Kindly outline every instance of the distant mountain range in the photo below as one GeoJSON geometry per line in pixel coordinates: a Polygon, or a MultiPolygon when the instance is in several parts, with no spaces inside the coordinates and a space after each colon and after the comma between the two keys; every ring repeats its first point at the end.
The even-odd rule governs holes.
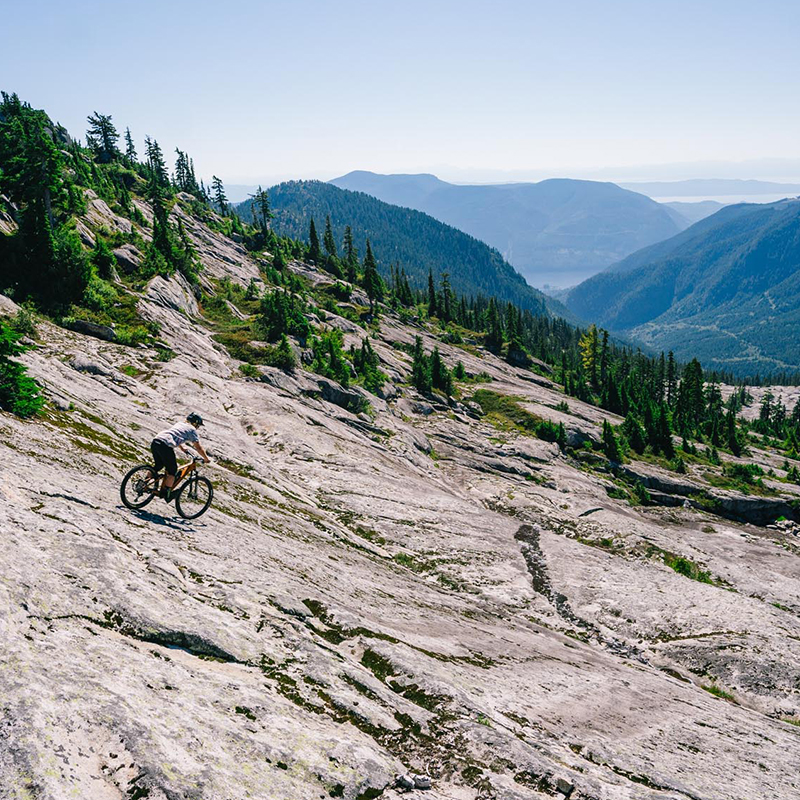
{"type": "Polygon", "coordinates": [[[624,188],[644,194],[652,198],[669,197],[686,197],[762,195],[782,195],[788,197],[800,195],[800,184],[771,182],[754,180],[724,179],[693,179],[678,181],[632,182],[618,184],[624,188]]]}
{"type": "Polygon", "coordinates": [[[566,305],[576,314],[622,334],[630,335],[657,349],[672,350],[680,358],[698,357],[706,367],[724,368],[741,375],[800,369],[800,200],[790,200],[769,204],[743,204],[727,206],[670,239],[642,249],[576,287],[566,295],[566,305]]]}
{"type": "Polygon", "coordinates": [[[693,224],[715,213],[724,207],[723,203],[711,200],[706,201],[690,202],[677,201],[661,203],[668,209],[678,215],[677,220],[682,229],[688,225],[693,224]]]}
{"type": "MultiPolygon", "coordinates": [[[[381,271],[386,276],[392,263],[404,268],[412,283],[419,288],[426,288],[430,269],[438,282],[443,273],[448,272],[453,290],[469,296],[492,295],[537,313],[548,313],[575,319],[564,306],[531,287],[497,251],[481,241],[422,212],[385,203],[367,194],[350,191],[320,181],[290,181],[269,188],[270,203],[274,213],[273,228],[277,233],[307,240],[310,220],[313,216],[321,239],[324,230],[326,215],[330,216],[335,239],[341,246],[345,225],[351,226],[357,248],[362,258],[369,238],[381,271]]],[[[249,200],[236,207],[245,220],[250,218],[249,200]]]]}
{"type": "Polygon", "coordinates": [[[689,224],[682,216],[641,194],[629,191],[611,183],[563,179],[554,179],[533,183],[490,185],[455,185],[440,180],[432,175],[380,175],[372,172],[356,171],[331,181],[337,187],[366,193],[388,203],[418,210],[470,234],[494,247],[535,286],[571,286],[642,247],[673,236],[689,224]]]}

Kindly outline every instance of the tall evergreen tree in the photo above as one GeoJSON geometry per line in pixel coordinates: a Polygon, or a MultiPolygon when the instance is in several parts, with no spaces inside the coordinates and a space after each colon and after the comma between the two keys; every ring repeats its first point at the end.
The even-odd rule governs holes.
{"type": "Polygon", "coordinates": [[[581,356],[584,368],[594,389],[598,388],[598,372],[600,343],[598,331],[596,325],[592,324],[580,341],[581,356]]]}
{"type": "Polygon", "coordinates": [[[96,159],[100,163],[108,163],[117,159],[120,155],[117,145],[119,135],[112,121],[111,115],[103,115],[95,112],[87,118],[89,125],[87,132],[87,143],[94,154],[96,159]]]}
{"type": "Polygon", "coordinates": [[[375,301],[382,301],[384,294],[384,284],[377,270],[377,264],[372,251],[369,239],[366,240],[366,251],[363,266],[363,272],[362,285],[370,301],[370,313],[375,314],[375,301]]]}
{"type": "Polygon", "coordinates": [[[667,404],[672,408],[677,400],[677,368],[673,352],[669,351],[668,355],[666,373],[666,383],[665,388],[667,404]]]}
{"type": "Polygon", "coordinates": [[[307,255],[309,261],[316,265],[322,263],[322,256],[319,238],[317,232],[313,216],[310,220],[309,229],[309,245],[307,255]]]}
{"type": "Polygon", "coordinates": [[[227,198],[222,180],[215,175],[212,178],[212,185],[211,189],[213,202],[215,203],[218,213],[223,216],[227,215],[229,211],[227,198]]]}
{"type": "Polygon", "coordinates": [[[274,214],[271,209],[269,199],[268,192],[259,185],[256,193],[251,195],[253,212],[255,218],[263,233],[266,234],[269,229],[270,220],[274,218],[274,214]]]}
{"type": "Polygon", "coordinates": [[[138,156],[132,136],[129,128],[126,128],[125,137],[126,148],[125,151],[125,158],[129,165],[132,166],[137,162],[138,156]]]}
{"type": "Polygon", "coordinates": [[[354,244],[353,236],[351,226],[347,225],[344,231],[344,241],[343,245],[347,280],[354,284],[357,280],[359,263],[357,250],[354,244]]]}
{"type": "Polygon", "coordinates": [[[327,255],[337,259],[338,254],[335,240],[333,234],[330,215],[326,215],[326,221],[323,242],[327,255]]]}
{"type": "Polygon", "coordinates": [[[428,282],[428,317],[437,317],[439,312],[438,307],[438,300],[434,281],[432,271],[429,269],[428,282]]]}

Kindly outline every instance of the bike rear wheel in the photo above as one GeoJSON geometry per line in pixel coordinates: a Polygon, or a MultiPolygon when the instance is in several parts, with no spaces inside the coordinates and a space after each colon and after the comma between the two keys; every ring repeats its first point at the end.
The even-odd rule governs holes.
{"type": "Polygon", "coordinates": [[[120,488],[120,497],[124,505],[131,509],[141,509],[154,499],[157,480],[157,473],[151,465],[142,464],[134,467],[123,478],[120,488]]]}
{"type": "Polygon", "coordinates": [[[179,490],[175,499],[175,507],[180,516],[186,519],[194,519],[205,513],[213,500],[213,488],[211,483],[207,478],[199,476],[192,476],[179,490]]]}

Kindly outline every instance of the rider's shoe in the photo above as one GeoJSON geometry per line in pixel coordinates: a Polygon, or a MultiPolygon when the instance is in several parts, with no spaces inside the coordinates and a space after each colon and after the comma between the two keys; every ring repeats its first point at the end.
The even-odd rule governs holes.
{"type": "Polygon", "coordinates": [[[165,500],[166,503],[170,503],[174,498],[174,492],[170,489],[162,489],[160,494],[161,498],[165,500]]]}

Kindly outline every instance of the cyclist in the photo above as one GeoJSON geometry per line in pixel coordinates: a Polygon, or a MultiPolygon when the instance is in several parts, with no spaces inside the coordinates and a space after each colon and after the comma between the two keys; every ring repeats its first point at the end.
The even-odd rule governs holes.
{"type": "Polygon", "coordinates": [[[151,444],[151,452],[153,456],[156,472],[164,466],[165,474],[160,496],[168,502],[172,499],[172,488],[175,483],[177,470],[176,447],[186,454],[191,455],[184,445],[189,444],[199,453],[206,463],[211,462],[200,442],[197,429],[203,425],[202,417],[193,411],[187,417],[185,422],[180,422],[157,434],[151,444]]]}

